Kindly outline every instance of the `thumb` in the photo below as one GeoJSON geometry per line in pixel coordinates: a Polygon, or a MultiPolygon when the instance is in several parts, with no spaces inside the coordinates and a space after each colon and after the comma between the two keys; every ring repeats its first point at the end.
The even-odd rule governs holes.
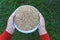
{"type": "Polygon", "coordinates": [[[40,12],[39,17],[40,15],[40,25],[45,25],[45,21],[43,16],[40,12]]]}
{"type": "Polygon", "coordinates": [[[8,18],[12,20],[13,20],[13,19],[16,14],[17,13],[12,13],[10,17],[8,18]]]}

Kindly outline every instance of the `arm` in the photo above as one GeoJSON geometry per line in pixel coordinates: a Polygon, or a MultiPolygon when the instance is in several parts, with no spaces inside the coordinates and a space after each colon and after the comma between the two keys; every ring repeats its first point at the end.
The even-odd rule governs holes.
{"type": "Polygon", "coordinates": [[[0,40],[10,40],[12,38],[12,34],[9,33],[5,30],[0,36],[0,40]]]}
{"type": "Polygon", "coordinates": [[[45,35],[40,35],[40,40],[50,40],[50,38],[48,34],[43,34],[45,35]]]}
{"type": "Polygon", "coordinates": [[[46,30],[47,29],[41,29],[39,30],[40,40],[50,40],[50,38],[46,30]]]}
{"type": "Polygon", "coordinates": [[[40,40],[50,40],[50,38],[46,30],[45,25],[45,21],[42,15],[40,14],[39,13],[40,19],[40,24],[38,30],[40,36],[40,40]]]}
{"type": "Polygon", "coordinates": [[[13,34],[15,30],[13,19],[15,15],[15,13],[13,13],[9,18],[7,23],[7,27],[4,32],[0,35],[0,40],[10,40],[11,39],[13,34]]]}

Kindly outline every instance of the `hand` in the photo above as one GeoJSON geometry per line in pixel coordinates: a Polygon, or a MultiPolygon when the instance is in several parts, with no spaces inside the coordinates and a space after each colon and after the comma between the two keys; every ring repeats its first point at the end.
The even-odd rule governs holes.
{"type": "Polygon", "coordinates": [[[47,33],[47,32],[45,28],[45,22],[44,18],[41,13],[39,14],[40,18],[40,24],[38,28],[39,34],[39,35],[43,35],[47,33]]]}
{"type": "Polygon", "coordinates": [[[6,31],[11,34],[13,34],[13,33],[15,30],[14,23],[14,19],[13,21],[15,14],[16,13],[12,13],[12,14],[9,18],[7,24],[7,26],[6,31]]]}

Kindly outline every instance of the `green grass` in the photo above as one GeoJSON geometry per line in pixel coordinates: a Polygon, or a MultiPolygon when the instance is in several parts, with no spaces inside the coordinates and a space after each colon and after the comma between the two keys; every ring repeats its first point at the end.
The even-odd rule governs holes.
{"type": "MultiPolygon", "coordinates": [[[[60,40],[60,0],[0,0],[0,33],[2,33],[6,27],[7,21],[9,17],[11,14],[11,12],[12,14],[14,10],[18,7],[22,5],[25,5],[26,4],[35,6],[43,15],[45,19],[46,23],[46,28],[50,36],[51,40],[60,40]]],[[[39,40],[39,36],[38,31],[33,32],[35,33],[29,34],[23,34],[19,32],[18,33],[17,29],[13,36],[12,40],[39,40]]]]}

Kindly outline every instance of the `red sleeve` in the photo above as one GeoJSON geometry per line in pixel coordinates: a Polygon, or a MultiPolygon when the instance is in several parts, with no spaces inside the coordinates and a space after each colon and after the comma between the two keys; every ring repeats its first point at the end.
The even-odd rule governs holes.
{"type": "Polygon", "coordinates": [[[11,34],[10,34],[6,31],[4,31],[0,36],[0,40],[10,40],[12,36],[11,34]]]}
{"type": "Polygon", "coordinates": [[[40,36],[40,40],[50,40],[49,35],[47,34],[42,35],[40,36]]]}

